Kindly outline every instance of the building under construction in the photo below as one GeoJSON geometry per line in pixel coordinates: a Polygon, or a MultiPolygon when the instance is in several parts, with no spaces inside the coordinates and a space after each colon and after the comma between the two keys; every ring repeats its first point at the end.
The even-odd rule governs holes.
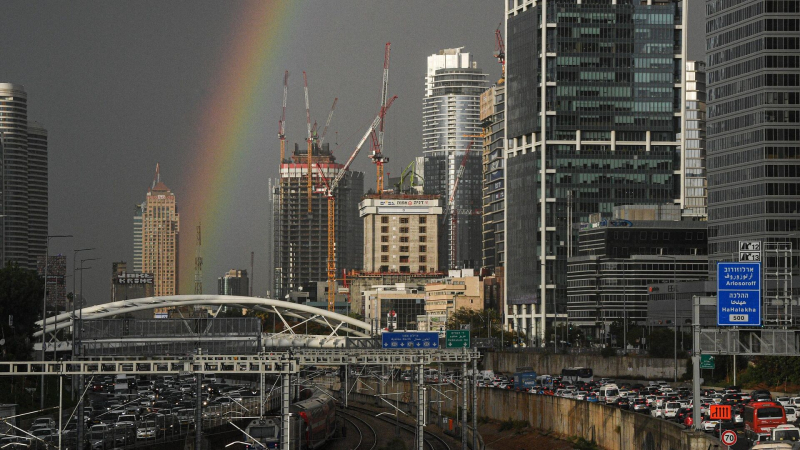
{"type": "MultiPolygon", "coordinates": [[[[310,283],[327,280],[328,204],[325,194],[326,180],[328,184],[344,166],[336,163],[327,143],[320,146],[314,143],[312,153],[312,183],[311,212],[309,212],[308,191],[308,169],[307,146],[296,144],[291,157],[281,163],[279,184],[273,189],[274,283],[276,298],[283,299],[290,292],[310,283]]],[[[359,203],[364,192],[364,176],[362,172],[348,171],[338,187],[335,216],[336,265],[340,274],[344,270],[361,270],[363,261],[363,224],[359,217],[359,203]]]]}

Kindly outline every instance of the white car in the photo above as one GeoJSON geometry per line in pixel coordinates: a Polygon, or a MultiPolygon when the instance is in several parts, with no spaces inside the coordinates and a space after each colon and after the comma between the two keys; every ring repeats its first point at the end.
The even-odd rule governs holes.
{"type": "Polygon", "coordinates": [[[704,420],[701,424],[703,431],[708,432],[713,432],[716,427],[719,423],[718,421],[704,420]]]}
{"type": "Polygon", "coordinates": [[[662,413],[662,417],[666,419],[674,419],[681,406],[681,404],[677,402],[667,402],[663,409],[662,413]]]}
{"type": "Polygon", "coordinates": [[[785,407],[788,406],[790,406],[791,402],[791,398],[789,397],[777,397],[776,400],[778,403],[785,407]]]}
{"type": "Polygon", "coordinates": [[[651,407],[650,411],[650,415],[655,418],[663,418],[663,408],[660,406],[653,404],[651,407]]]}
{"type": "Polygon", "coordinates": [[[577,400],[581,400],[580,401],[586,400],[586,393],[584,392],[579,392],[573,397],[577,400]]]}
{"type": "Polygon", "coordinates": [[[797,413],[797,409],[793,406],[785,406],[784,408],[786,416],[787,423],[793,423],[797,422],[798,417],[797,413]]]}

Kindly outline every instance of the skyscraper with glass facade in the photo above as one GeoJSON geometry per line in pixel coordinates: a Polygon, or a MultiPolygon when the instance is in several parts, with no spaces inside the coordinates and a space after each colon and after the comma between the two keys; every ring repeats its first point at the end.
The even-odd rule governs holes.
{"type": "Polygon", "coordinates": [[[535,345],[543,343],[546,321],[566,314],[566,262],[580,223],[589,221],[589,214],[611,217],[614,205],[678,203],[684,207],[681,121],[686,108],[683,98],[685,78],[685,12],[681,0],[508,0],[506,4],[506,233],[506,297],[505,314],[507,326],[526,334],[535,345]]]}
{"type": "Polygon", "coordinates": [[[442,50],[428,57],[423,111],[424,194],[439,195],[445,200],[446,218],[439,237],[439,255],[440,269],[480,266],[482,258],[481,250],[482,232],[482,148],[480,110],[480,97],[486,88],[486,75],[478,69],[470,54],[458,48],[442,50]],[[472,145],[452,203],[450,201],[462,161],[470,143],[472,145]]]}
{"type": "Polygon", "coordinates": [[[706,134],[706,92],[705,63],[698,61],[687,61],[686,79],[685,118],[683,129],[686,136],[685,140],[684,161],[685,171],[683,196],[684,200],[683,218],[699,220],[707,220],[708,215],[707,210],[708,198],[707,185],[705,132],[706,134]]]}
{"type": "MultiPolygon", "coordinates": [[[[800,2],[772,0],[707,0],[706,5],[706,62],[708,105],[707,136],[709,191],[709,238],[710,276],[716,277],[716,262],[738,260],[738,240],[763,240],[767,251],[772,243],[791,242],[793,249],[791,267],[798,266],[797,251],[800,241],[800,102],[800,2]]],[[[774,260],[765,257],[767,267],[774,267],[774,260]]]]}

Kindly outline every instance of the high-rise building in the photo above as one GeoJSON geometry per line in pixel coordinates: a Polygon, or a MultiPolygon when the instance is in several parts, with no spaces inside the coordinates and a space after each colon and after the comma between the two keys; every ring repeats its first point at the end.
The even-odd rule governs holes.
{"type": "MultiPolygon", "coordinates": [[[[284,299],[289,293],[313,282],[327,280],[328,210],[327,197],[323,194],[325,183],[320,174],[331,182],[344,165],[336,163],[327,143],[320,147],[314,143],[312,153],[312,207],[309,213],[307,179],[308,175],[307,146],[296,145],[290,161],[285,161],[280,165],[281,180],[273,191],[274,281],[274,287],[277,299],[284,299]]],[[[358,204],[364,192],[364,176],[362,172],[348,171],[338,187],[335,205],[336,268],[339,275],[344,270],[360,270],[363,262],[363,226],[358,214],[358,204]]]]}
{"type": "Polygon", "coordinates": [[[439,195],[444,199],[447,212],[457,220],[448,217],[440,233],[439,250],[440,269],[480,266],[482,260],[481,250],[482,204],[482,148],[480,110],[480,96],[486,89],[486,75],[480,71],[469,53],[462,52],[462,48],[442,50],[428,57],[423,110],[424,193],[430,195],[439,195]],[[449,205],[460,167],[469,144],[473,144],[466,161],[464,173],[458,183],[453,205],[449,205]]]}
{"type": "MultiPolygon", "coordinates": [[[[139,273],[148,273],[153,275],[153,290],[155,296],[168,296],[177,294],[178,284],[178,253],[179,219],[175,194],[160,180],[160,170],[157,164],[155,177],[151,186],[148,190],[145,202],[141,204],[134,218],[134,228],[139,227],[139,231],[134,231],[135,240],[138,233],[141,237],[140,245],[141,263],[135,262],[139,273]]],[[[156,314],[167,312],[155,310],[156,314]]],[[[136,248],[133,253],[138,254],[136,248]]]]}
{"type": "Polygon", "coordinates": [[[683,155],[685,159],[685,173],[683,190],[684,206],[683,217],[699,220],[707,220],[708,191],[706,167],[706,147],[705,143],[706,125],[706,92],[705,63],[698,61],[688,61],[686,72],[686,88],[684,124],[683,129],[686,135],[683,155]]]}
{"type": "Polygon", "coordinates": [[[506,207],[505,256],[506,278],[505,314],[507,326],[526,334],[536,346],[543,344],[546,322],[567,313],[567,260],[579,222],[589,222],[590,213],[610,218],[615,204],[682,203],[683,169],[681,124],[685,105],[682,88],[685,81],[686,13],[683,0],[597,0],[589,1],[515,0],[506,3],[506,207]]]}
{"type": "Polygon", "coordinates": [[[247,270],[240,270],[232,269],[221,277],[218,278],[218,295],[249,296],[249,280],[247,270]]]}
{"type": "MultiPolygon", "coordinates": [[[[62,255],[48,256],[47,261],[47,275],[46,284],[47,288],[46,297],[46,304],[49,311],[65,311],[67,306],[66,283],[66,256],[62,255]]],[[[37,257],[37,273],[44,278],[45,268],[45,255],[37,257]]]]}
{"type": "MultiPolygon", "coordinates": [[[[707,156],[708,162],[710,276],[716,279],[716,263],[720,261],[738,261],[738,240],[762,240],[766,249],[773,243],[791,243],[793,249],[790,267],[798,266],[798,249],[800,242],[800,132],[800,91],[800,1],[765,1],[749,0],[733,1],[708,0],[706,5],[707,156]]],[[[774,255],[764,259],[768,267],[774,264],[774,255]]]]}
{"type": "Polygon", "coordinates": [[[439,221],[442,213],[441,200],[437,195],[384,194],[367,195],[359,205],[360,215],[363,219],[364,235],[363,267],[365,272],[392,273],[425,273],[436,272],[438,267],[438,246],[439,221]]]}
{"type": "Polygon", "coordinates": [[[482,247],[483,255],[482,266],[490,273],[494,273],[496,268],[503,266],[504,258],[505,183],[504,144],[505,129],[504,122],[505,84],[503,79],[486,91],[481,96],[481,118],[484,136],[483,141],[483,223],[482,227],[483,243],[482,247]]]}
{"type": "Polygon", "coordinates": [[[3,258],[3,263],[10,261],[18,263],[20,267],[36,270],[38,258],[46,255],[48,228],[48,154],[47,131],[39,124],[28,121],[27,108],[27,94],[23,86],[9,83],[0,83],[0,148],[2,152],[3,173],[2,178],[2,204],[3,258]]]}

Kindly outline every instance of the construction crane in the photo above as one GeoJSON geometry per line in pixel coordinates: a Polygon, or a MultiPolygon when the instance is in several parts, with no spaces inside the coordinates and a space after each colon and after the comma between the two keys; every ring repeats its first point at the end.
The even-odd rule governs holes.
{"type": "Polygon", "coordinates": [[[345,164],[337,173],[333,180],[329,183],[319,167],[320,176],[326,185],[325,194],[327,198],[328,218],[328,252],[327,266],[328,288],[328,310],[333,312],[335,308],[336,274],[335,233],[335,197],[339,184],[347,172],[366,141],[374,131],[378,128],[383,117],[397,96],[393,96],[386,104],[375,118],[369,128],[361,139],[345,164]]]}
{"type": "Polygon", "coordinates": [[[305,104],[307,119],[307,170],[308,176],[307,180],[308,204],[308,213],[312,212],[312,167],[312,136],[310,114],[309,100],[307,79],[306,72],[303,70],[305,100],[305,104]]]}
{"type": "Polygon", "coordinates": [[[321,136],[319,140],[319,146],[321,147],[324,142],[326,135],[333,116],[338,99],[339,98],[335,98],[331,109],[324,128],[321,136]]]}
{"type": "Polygon", "coordinates": [[[422,178],[416,172],[416,160],[412,160],[409,164],[401,173],[399,181],[395,186],[397,190],[397,192],[402,193],[404,187],[404,183],[407,177],[411,177],[409,186],[412,191],[415,186],[417,178],[422,178]]]}
{"type": "Polygon", "coordinates": [[[280,141],[280,164],[283,164],[285,157],[285,114],[287,101],[288,83],[288,79],[289,73],[288,69],[285,73],[284,80],[283,97],[282,114],[281,118],[279,122],[279,134],[278,134],[280,141]]]}
{"type": "Polygon", "coordinates": [[[202,243],[201,236],[201,224],[199,223],[196,228],[196,249],[195,266],[195,270],[194,293],[197,295],[202,295],[203,288],[202,285],[202,273],[203,259],[201,255],[201,247],[202,243]]]}
{"type": "Polygon", "coordinates": [[[502,75],[501,79],[505,79],[505,50],[503,37],[499,27],[502,25],[499,25],[495,32],[496,43],[494,55],[498,60],[502,67],[502,75]]]}
{"type": "MultiPolygon", "coordinates": [[[[451,263],[452,269],[456,269],[457,253],[458,210],[455,206],[455,198],[460,181],[465,171],[465,167],[471,150],[475,141],[470,141],[466,149],[457,173],[448,203],[448,214],[451,220],[450,251],[451,263]]],[[[483,137],[483,133],[476,135],[465,135],[462,137],[483,137]]],[[[469,215],[475,214],[475,211],[467,211],[469,215]]],[[[446,223],[447,214],[444,219],[446,223]]]]}
{"type": "Polygon", "coordinates": [[[380,121],[379,126],[373,131],[372,150],[370,157],[376,165],[376,188],[377,194],[382,194],[384,187],[384,164],[390,160],[382,154],[384,140],[385,118],[385,112],[387,108],[388,81],[390,54],[390,43],[386,43],[385,49],[380,111],[379,115],[380,121]]]}

